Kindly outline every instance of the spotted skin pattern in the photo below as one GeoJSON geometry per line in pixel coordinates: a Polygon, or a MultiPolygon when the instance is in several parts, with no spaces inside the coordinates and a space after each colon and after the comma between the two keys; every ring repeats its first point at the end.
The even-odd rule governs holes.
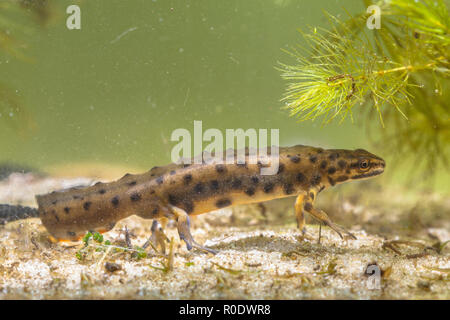
{"type": "MultiPolygon", "coordinates": [[[[218,164],[214,163],[186,164],[172,164],[162,167],[155,167],[145,173],[137,175],[127,174],[119,180],[108,183],[98,183],[89,187],[68,190],[37,196],[39,214],[43,223],[52,236],[58,239],[77,240],[88,231],[107,231],[112,229],[117,221],[134,214],[147,219],[165,220],[176,219],[180,238],[185,241],[189,250],[193,247],[210,252],[214,251],[196,244],[190,233],[189,217],[222,208],[236,205],[266,201],[272,199],[296,196],[295,212],[300,232],[305,233],[304,211],[334,230],[340,235],[344,233],[351,234],[341,227],[333,223],[323,211],[313,206],[319,192],[326,188],[343,182],[373,177],[383,173],[385,166],[384,160],[362,149],[353,150],[327,149],[299,145],[279,149],[279,167],[276,175],[260,175],[261,163],[252,163],[246,151],[246,164],[218,164]]],[[[162,239],[154,239],[159,244],[162,239]]]]}

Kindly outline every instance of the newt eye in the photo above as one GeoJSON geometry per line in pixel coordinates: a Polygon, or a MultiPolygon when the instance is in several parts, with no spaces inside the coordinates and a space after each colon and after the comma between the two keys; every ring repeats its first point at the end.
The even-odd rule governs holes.
{"type": "Polygon", "coordinates": [[[360,170],[364,171],[368,169],[369,169],[370,165],[370,164],[369,160],[365,159],[360,161],[359,166],[360,170]]]}

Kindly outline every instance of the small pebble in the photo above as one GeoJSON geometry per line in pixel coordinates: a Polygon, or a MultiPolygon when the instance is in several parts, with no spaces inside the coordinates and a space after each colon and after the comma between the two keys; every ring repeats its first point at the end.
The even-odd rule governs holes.
{"type": "Polygon", "coordinates": [[[105,269],[110,272],[114,272],[122,269],[121,265],[120,265],[116,263],[106,262],[105,265],[105,269]]]}

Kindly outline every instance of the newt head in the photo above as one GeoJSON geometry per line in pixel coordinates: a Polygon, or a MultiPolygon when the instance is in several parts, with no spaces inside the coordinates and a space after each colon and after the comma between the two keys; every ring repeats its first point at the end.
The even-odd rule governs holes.
{"type": "Polygon", "coordinates": [[[381,158],[363,149],[357,149],[352,152],[352,156],[350,164],[348,168],[350,172],[349,176],[352,180],[369,178],[380,174],[384,172],[385,165],[385,161],[381,158]]]}
{"type": "Polygon", "coordinates": [[[381,158],[365,150],[361,149],[351,150],[333,149],[327,151],[325,156],[329,158],[325,162],[329,165],[325,166],[322,166],[323,174],[327,175],[329,183],[333,186],[337,183],[341,183],[345,181],[364,179],[379,175],[384,172],[385,166],[385,161],[381,158]]]}

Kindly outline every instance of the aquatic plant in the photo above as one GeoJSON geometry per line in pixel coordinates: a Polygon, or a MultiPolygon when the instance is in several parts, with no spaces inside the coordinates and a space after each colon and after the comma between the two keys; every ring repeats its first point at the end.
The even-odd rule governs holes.
{"type": "MultiPolygon", "coordinates": [[[[324,125],[336,120],[342,121],[347,118],[356,121],[356,110],[360,117],[366,116],[369,137],[373,137],[375,132],[381,132],[381,138],[375,141],[403,159],[406,151],[415,155],[415,166],[425,162],[432,173],[439,163],[448,168],[450,133],[450,90],[450,19],[446,3],[442,0],[383,0],[375,3],[381,10],[381,29],[368,30],[365,23],[372,13],[362,13],[343,20],[328,14],[330,28],[312,28],[308,31],[300,31],[306,43],[306,48],[298,46],[286,51],[297,61],[294,65],[280,63],[281,76],[290,82],[282,99],[286,104],[284,108],[300,121],[321,119],[324,125]],[[375,117],[380,121],[373,121],[375,117]]],[[[365,7],[372,5],[371,1],[364,0],[365,7]]]]}
{"type": "MultiPolygon", "coordinates": [[[[45,0],[17,0],[13,1],[4,1],[0,2],[0,53],[3,57],[6,64],[11,59],[18,59],[27,62],[34,61],[28,56],[24,52],[26,48],[26,40],[20,40],[32,37],[36,22],[41,25],[47,23],[50,16],[50,8],[49,1],[45,0]]],[[[27,128],[33,128],[33,123],[30,117],[25,111],[17,94],[17,89],[10,88],[4,81],[0,83],[0,121],[11,127],[16,131],[22,132],[27,128]]]]}

